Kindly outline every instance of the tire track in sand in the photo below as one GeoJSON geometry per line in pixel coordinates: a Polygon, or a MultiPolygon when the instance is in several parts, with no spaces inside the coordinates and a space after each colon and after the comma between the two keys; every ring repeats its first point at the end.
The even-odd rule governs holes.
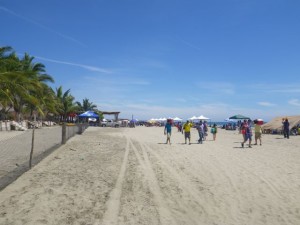
{"type": "Polygon", "coordinates": [[[186,178],[186,174],[182,174],[182,172],[176,169],[165,161],[162,156],[155,152],[151,147],[144,143],[144,147],[150,155],[154,156],[160,163],[163,168],[168,171],[172,178],[176,180],[177,184],[191,197],[199,207],[198,213],[193,206],[191,206],[189,202],[186,203],[182,200],[180,205],[188,216],[191,221],[191,224],[196,224],[200,223],[192,218],[197,218],[200,216],[206,221],[206,225],[210,223],[210,218],[217,218],[216,212],[215,212],[214,208],[205,207],[206,203],[211,201],[215,201],[213,196],[208,188],[203,188],[203,192],[199,192],[199,190],[190,180],[186,178]]]}
{"type": "Polygon", "coordinates": [[[137,158],[139,163],[142,167],[144,171],[145,175],[145,178],[148,180],[149,184],[149,188],[152,193],[154,197],[154,200],[156,203],[159,219],[162,225],[176,225],[177,223],[173,218],[168,206],[165,201],[163,194],[158,184],[158,181],[156,177],[152,167],[150,161],[144,148],[140,145],[142,149],[142,157],[141,155],[138,151],[136,147],[130,139],[130,143],[137,158]],[[143,155],[143,160],[142,158],[143,155]]]}
{"type": "Polygon", "coordinates": [[[111,192],[109,198],[109,199],[106,204],[107,205],[107,209],[104,214],[102,220],[102,222],[98,221],[95,222],[94,225],[114,225],[118,224],[118,217],[120,209],[120,198],[121,200],[123,182],[125,177],[126,169],[126,165],[128,164],[129,146],[129,141],[127,137],[126,140],[126,148],[124,156],[121,167],[115,187],[111,192]]]}

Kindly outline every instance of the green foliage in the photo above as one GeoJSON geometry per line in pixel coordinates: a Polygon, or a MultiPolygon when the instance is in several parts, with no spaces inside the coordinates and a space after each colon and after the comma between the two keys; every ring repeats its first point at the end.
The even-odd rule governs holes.
{"type": "Polygon", "coordinates": [[[69,89],[63,93],[62,85],[54,91],[47,83],[53,83],[54,79],[46,73],[45,67],[42,63],[34,62],[34,58],[26,53],[20,59],[10,46],[5,46],[0,48],[0,119],[8,118],[10,110],[14,109],[14,111],[17,115],[17,119],[21,119],[24,114],[30,117],[35,113],[40,116],[43,117],[49,114],[63,117],[63,119],[67,118],[70,113],[81,113],[90,110],[97,111],[97,106],[91,102],[87,98],[83,99],[82,104],[79,102],[75,102],[75,98],[71,94],[69,89]]]}
{"type": "Polygon", "coordinates": [[[89,99],[85,98],[84,100],[83,98],[82,105],[80,102],[76,101],[76,103],[78,107],[78,112],[81,113],[88,111],[95,111],[97,110],[97,106],[94,104],[92,103],[94,102],[89,102],[89,99]]]}

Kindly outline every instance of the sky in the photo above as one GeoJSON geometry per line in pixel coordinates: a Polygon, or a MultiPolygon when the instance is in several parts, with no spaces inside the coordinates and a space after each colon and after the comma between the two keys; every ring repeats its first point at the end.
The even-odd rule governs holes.
{"type": "Polygon", "coordinates": [[[49,85],[54,89],[62,86],[64,91],[70,90],[75,99],[80,102],[86,98],[103,111],[120,111],[119,118],[133,118],[141,120],[164,117],[179,117],[183,119],[203,115],[214,121],[222,121],[231,116],[239,114],[268,121],[277,116],[300,115],[300,0],[85,0],[44,0],[0,0],[0,46],[11,46],[21,57],[26,53],[36,58],[34,62],[45,64],[47,73],[54,78],[55,83],[49,85]]]}

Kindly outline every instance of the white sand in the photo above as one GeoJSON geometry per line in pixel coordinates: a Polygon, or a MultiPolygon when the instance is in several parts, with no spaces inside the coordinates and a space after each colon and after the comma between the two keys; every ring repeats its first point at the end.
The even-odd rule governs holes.
{"type": "Polygon", "coordinates": [[[235,131],[225,131],[220,129],[215,143],[210,134],[204,144],[196,144],[197,135],[195,130],[192,131],[192,145],[185,145],[182,134],[173,129],[172,144],[166,146],[162,128],[152,127],[122,128],[118,129],[90,127],[83,135],[76,136],[30,171],[26,173],[0,193],[0,225],[37,225],[41,224],[62,225],[126,224],[200,225],[300,225],[300,136],[293,136],[288,140],[276,135],[263,135],[263,145],[240,149],[241,136],[235,131]]]}

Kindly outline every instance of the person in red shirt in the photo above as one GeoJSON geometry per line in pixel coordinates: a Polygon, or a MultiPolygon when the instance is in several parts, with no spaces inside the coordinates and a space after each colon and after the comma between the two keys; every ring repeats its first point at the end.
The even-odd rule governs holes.
{"type": "Polygon", "coordinates": [[[247,120],[249,121],[247,122],[248,121],[244,122],[244,131],[245,129],[244,133],[245,132],[244,136],[244,140],[241,144],[242,148],[244,148],[244,144],[248,141],[246,140],[249,140],[249,148],[251,148],[252,134],[251,124],[251,120],[247,120]]]}

